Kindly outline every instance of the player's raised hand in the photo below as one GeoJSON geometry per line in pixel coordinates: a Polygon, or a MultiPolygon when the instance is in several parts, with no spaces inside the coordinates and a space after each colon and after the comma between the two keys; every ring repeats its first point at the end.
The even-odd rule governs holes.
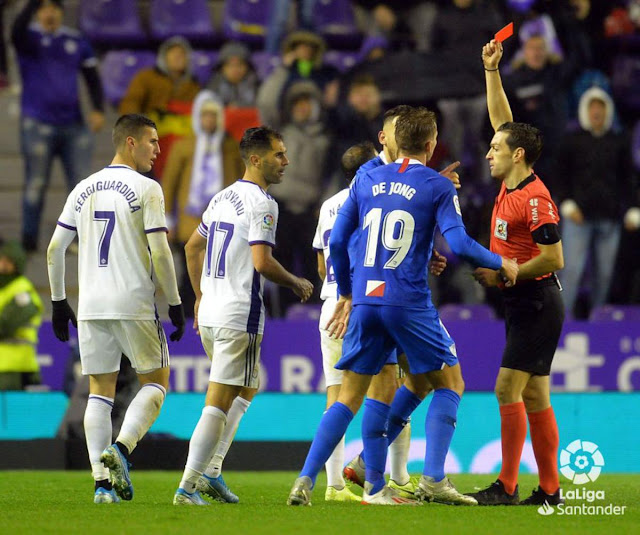
{"type": "Polygon", "coordinates": [[[447,265],[447,261],[446,257],[440,254],[437,250],[433,249],[431,258],[428,264],[429,273],[435,276],[439,276],[443,272],[447,265]]]}
{"type": "Polygon", "coordinates": [[[184,312],[182,304],[177,305],[169,306],[169,315],[172,325],[177,328],[170,334],[170,341],[179,341],[182,337],[184,333],[185,327],[185,319],[184,312]]]}
{"type": "Polygon", "coordinates": [[[75,314],[73,310],[68,303],[66,298],[60,301],[52,301],[52,328],[57,339],[64,342],[69,341],[69,320],[77,329],[77,322],[75,314]]]}
{"type": "Polygon", "coordinates": [[[352,296],[344,297],[346,296],[340,296],[337,303],[333,314],[325,328],[328,332],[329,336],[338,339],[342,339],[346,333],[352,308],[352,296]]]}
{"type": "Polygon", "coordinates": [[[503,44],[495,40],[492,40],[484,46],[482,52],[482,59],[485,69],[497,69],[503,54],[503,44]]]}
{"type": "Polygon", "coordinates": [[[296,295],[300,298],[302,303],[306,302],[311,296],[313,292],[314,287],[312,283],[308,280],[303,278],[296,277],[296,283],[292,289],[296,295]]]}
{"type": "Polygon", "coordinates": [[[502,262],[502,266],[499,272],[502,280],[505,284],[506,287],[513,287],[516,283],[517,275],[519,270],[518,265],[516,259],[510,259],[503,257],[502,262]]]}
{"type": "Polygon", "coordinates": [[[461,161],[457,161],[452,163],[443,169],[440,174],[450,180],[453,184],[456,189],[460,189],[461,185],[459,175],[455,170],[461,165],[461,161]]]}

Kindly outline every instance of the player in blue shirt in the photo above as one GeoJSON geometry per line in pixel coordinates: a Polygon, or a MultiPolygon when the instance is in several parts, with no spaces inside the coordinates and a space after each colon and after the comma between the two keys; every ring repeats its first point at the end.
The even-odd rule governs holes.
{"type": "MultiPolygon", "coordinates": [[[[384,349],[393,345],[401,346],[407,355],[412,383],[418,387],[432,385],[435,391],[425,422],[427,444],[423,474],[419,484],[419,497],[444,503],[475,505],[476,500],[458,493],[444,473],[444,463],[454,431],[458,407],[464,384],[453,341],[445,330],[431,301],[425,269],[432,250],[434,229],[437,224],[454,253],[475,265],[499,270],[509,286],[517,277],[517,264],[488,251],[466,235],[454,186],[449,181],[425,165],[432,155],[437,142],[435,115],[424,108],[417,108],[400,116],[395,124],[399,158],[395,163],[376,168],[358,176],[352,185],[350,195],[340,211],[331,235],[330,248],[340,298],[329,330],[342,337],[348,324],[342,357],[336,367],[344,370],[343,383],[337,400],[323,416],[303,468],[291,491],[288,502],[293,505],[308,505],[317,474],[361,405],[371,379],[384,365],[384,349]],[[358,227],[362,230],[354,263],[353,292],[349,266],[348,242],[358,227]]],[[[362,428],[367,465],[363,503],[397,505],[413,503],[397,496],[385,485],[384,472],[388,442],[386,434],[389,405],[368,398],[366,402],[362,428]]]]}

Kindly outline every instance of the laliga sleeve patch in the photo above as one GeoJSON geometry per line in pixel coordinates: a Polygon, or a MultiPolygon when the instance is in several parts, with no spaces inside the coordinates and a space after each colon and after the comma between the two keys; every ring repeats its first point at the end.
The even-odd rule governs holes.
{"type": "Polygon", "coordinates": [[[453,198],[453,201],[456,212],[459,216],[462,216],[461,211],[459,200],[459,198],[456,194],[453,198]]]}
{"type": "Polygon", "coordinates": [[[270,231],[273,230],[275,222],[275,217],[270,213],[268,213],[263,216],[262,225],[262,230],[266,231],[270,231]]]}

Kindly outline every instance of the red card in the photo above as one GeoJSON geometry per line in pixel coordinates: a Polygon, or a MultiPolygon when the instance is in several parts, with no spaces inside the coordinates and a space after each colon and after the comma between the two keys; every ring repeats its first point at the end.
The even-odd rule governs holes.
{"type": "Polygon", "coordinates": [[[495,34],[495,40],[499,42],[503,42],[514,34],[514,27],[513,22],[511,22],[495,34]]]}

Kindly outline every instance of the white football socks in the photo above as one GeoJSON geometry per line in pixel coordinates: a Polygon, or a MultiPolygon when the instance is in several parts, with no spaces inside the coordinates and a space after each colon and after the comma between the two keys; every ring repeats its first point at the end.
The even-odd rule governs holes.
{"type": "Polygon", "coordinates": [[[214,455],[210,463],[205,472],[208,477],[215,478],[219,477],[222,470],[222,464],[230,447],[238,428],[240,421],[250,406],[251,402],[244,399],[238,396],[235,399],[227,415],[227,420],[225,428],[217,447],[214,455]]]}
{"type": "Polygon", "coordinates": [[[407,468],[411,438],[411,424],[408,422],[402,431],[389,447],[390,465],[390,479],[400,485],[404,485],[408,483],[410,478],[407,468]]]}
{"type": "Polygon", "coordinates": [[[114,399],[98,395],[90,394],[88,400],[84,416],[84,427],[86,442],[94,480],[98,481],[109,479],[109,469],[99,460],[102,453],[112,442],[112,425],[111,414],[114,402],[114,399]]]}
{"type": "Polygon", "coordinates": [[[165,389],[161,385],[154,383],[147,383],[142,386],[137,394],[130,404],[125,414],[125,417],[116,441],[122,443],[128,450],[129,454],[133,452],[137,444],[147,432],[158,416],[164,401],[166,393],[165,389]]]}
{"type": "Polygon", "coordinates": [[[179,486],[187,492],[192,493],[195,491],[197,481],[200,476],[207,468],[214,453],[216,447],[224,431],[227,419],[225,413],[221,410],[212,406],[205,406],[191,438],[189,447],[189,451],[183,476],[179,486]]]}
{"type": "Polygon", "coordinates": [[[339,490],[345,487],[345,481],[343,477],[344,460],[345,452],[345,439],[344,435],[335,448],[325,465],[327,476],[327,487],[334,487],[339,490]]]}

